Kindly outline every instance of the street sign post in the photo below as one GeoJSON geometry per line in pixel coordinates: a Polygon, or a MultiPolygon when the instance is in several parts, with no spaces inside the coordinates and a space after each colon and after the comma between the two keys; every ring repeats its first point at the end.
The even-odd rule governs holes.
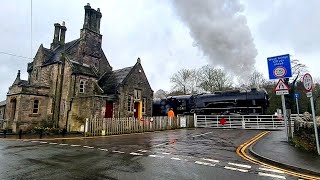
{"type": "Polygon", "coordinates": [[[298,116],[300,116],[299,110],[298,99],[299,97],[300,99],[300,94],[294,94],[294,98],[296,99],[296,103],[297,111],[298,116]]]}
{"type": "Polygon", "coordinates": [[[291,67],[290,56],[289,54],[285,54],[285,55],[276,56],[267,58],[268,64],[269,75],[269,79],[279,79],[292,77],[291,67]]]}
{"type": "Polygon", "coordinates": [[[274,91],[275,91],[277,95],[281,95],[282,102],[283,114],[285,125],[285,129],[287,137],[287,141],[289,141],[288,133],[287,122],[287,114],[286,110],[285,99],[284,95],[287,94],[289,94],[289,91],[290,87],[281,79],[280,78],[276,85],[274,89],[274,91]]]}
{"type": "Polygon", "coordinates": [[[283,114],[285,125],[286,133],[287,137],[287,141],[289,141],[287,125],[287,117],[284,94],[289,94],[289,89],[288,85],[286,85],[282,79],[292,77],[291,64],[290,59],[290,55],[288,54],[278,56],[270,57],[267,58],[268,63],[269,77],[270,80],[275,79],[280,79],[277,84],[275,88],[275,91],[277,95],[281,95],[282,102],[283,114]]]}
{"type": "Polygon", "coordinates": [[[310,98],[312,113],[314,125],[316,141],[316,144],[318,155],[320,155],[319,138],[317,128],[316,118],[315,114],[314,103],[312,92],[313,87],[313,83],[312,76],[308,73],[306,73],[303,77],[303,83],[304,87],[307,92],[307,97],[309,97],[310,98]]]}

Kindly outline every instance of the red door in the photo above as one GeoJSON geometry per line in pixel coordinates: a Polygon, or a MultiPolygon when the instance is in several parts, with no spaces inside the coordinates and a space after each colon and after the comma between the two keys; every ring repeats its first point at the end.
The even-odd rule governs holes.
{"type": "Polygon", "coordinates": [[[105,118],[112,118],[113,116],[113,103],[111,102],[106,102],[106,105],[105,118]]]}
{"type": "Polygon", "coordinates": [[[139,102],[135,102],[134,105],[134,117],[137,118],[138,118],[139,104],[139,102]]]}

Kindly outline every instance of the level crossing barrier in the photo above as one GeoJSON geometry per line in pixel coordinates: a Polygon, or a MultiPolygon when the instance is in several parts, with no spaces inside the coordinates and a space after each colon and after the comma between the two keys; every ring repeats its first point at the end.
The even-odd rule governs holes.
{"type": "MultiPolygon", "coordinates": [[[[285,124],[283,119],[281,116],[269,115],[195,115],[195,126],[201,128],[222,128],[243,129],[283,129],[285,128],[285,124]]],[[[296,116],[292,116],[294,117],[291,117],[291,124],[293,128],[294,122],[294,118],[296,118],[296,116]]]]}

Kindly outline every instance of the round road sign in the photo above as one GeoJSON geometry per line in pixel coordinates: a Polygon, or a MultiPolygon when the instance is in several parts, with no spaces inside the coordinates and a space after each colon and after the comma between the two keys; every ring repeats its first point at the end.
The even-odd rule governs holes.
{"type": "Polygon", "coordinates": [[[279,77],[277,78],[284,77],[285,76],[287,71],[286,70],[283,66],[279,66],[275,68],[273,72],[274,76],[279,77]]]}
{"type": "Polygon", "coordinates": [[[311,91],[313,87],[313,83],[312,76],[308,73],[306,73],[303,77],[303,84],[306,91],[309,92],[311,91]]]}

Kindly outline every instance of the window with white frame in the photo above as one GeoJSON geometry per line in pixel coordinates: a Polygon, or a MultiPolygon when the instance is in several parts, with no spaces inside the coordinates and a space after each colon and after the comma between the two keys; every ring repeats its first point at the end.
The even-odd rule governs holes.
{"type": "Polygon", "coordinates": [[[36,114],[39,112],[39,100],[34,100],[33,107],[33,113],[36,114]]]}
{"type": "Polygon", "coordinates": [[[135,89],[134,92],[134,99],[137,100],[141,100],[141,90],[139,90],[135,89]]]}
{"type": "Polygon", "coordinates": [[[132,104],[133,100],[131,95],[128,95],[128,97],[127,108],[128,112],[132,112],[132,104]]]}
{"type": "Polygon", "coordinates": [[[146,113],[146,98],[143,98],[142,101],[142,113],[146,113]]]}
{"type": "Polygon", "coordinates": [[[84,93],[85,89],[85,80],[80,80],[79,91],[80,93],[84,93]]]}

